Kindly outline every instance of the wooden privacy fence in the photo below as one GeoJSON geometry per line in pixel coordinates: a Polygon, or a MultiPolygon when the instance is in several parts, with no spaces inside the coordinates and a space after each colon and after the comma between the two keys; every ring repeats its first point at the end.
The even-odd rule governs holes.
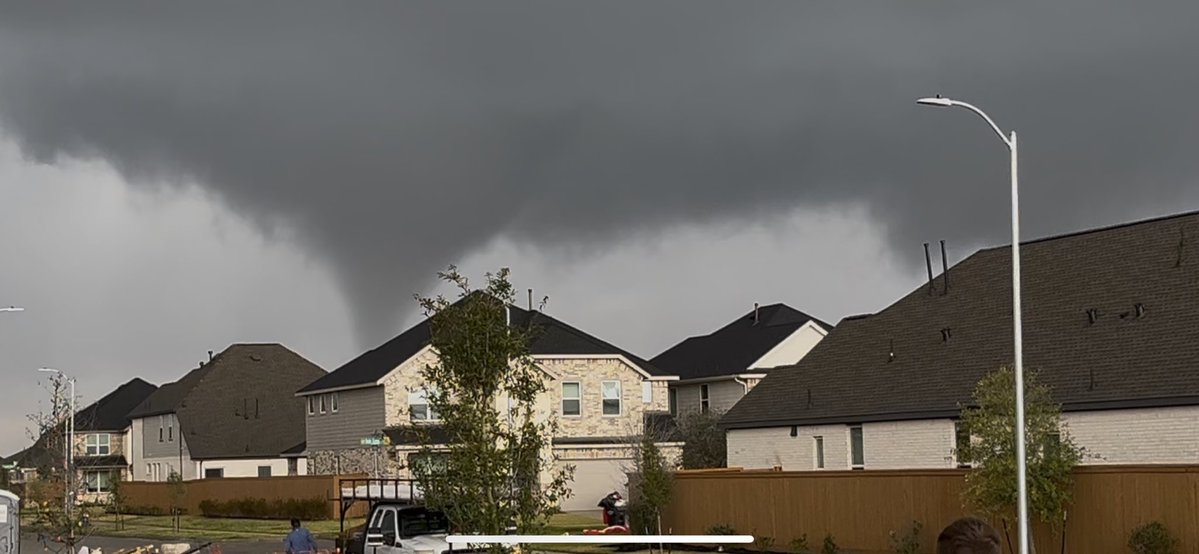
{"type": "MultiPolygon", "coordinates": [[[[293,476],[241,478],[215,478],[182,482],[183,491],[180,503],[188,515],[201,515],[200,503],[205,500],[223,502],[247,499],[263,499],[269,502],[275,501],[324,499],[328,504],[328,519],[337,519],[340,515],[340,505],[337,500],[340,493],[340,481],[350,479],[363,479],[366,475],[326,476],[293,476]]],[[[120,486],[125,506],[132,508],[152,508],[168,514],[176,493],[173,484],[162,482],[122,482],[120,486]]],[[[365,517],[367,508],[363,503],[358,503],[347,510],[346,517],[365,517]]]]}
{"type": "MultiPolygon", "coordinates": [[[[790,541],[806,532],[809,544],[818,552],[826,534],[832,534],[839,546],[847,552],[878,553],[893,552],[888,539],[890,531],[905,532],[914,520],[922,523],[922,552],[934,552],[936,535],[950,522],[972,511],[963,506],[964,470],[849,471],[827,472],[735,471],[677,472],[672,500],[663,517],[663,529],[675,534],[700,534],[717,525],[731,526],[738,532],[774,538],[772,550],[789,551],[790,541]]],[[[1199,466],[1090,466],[1075,470],[1074,502],[1065,525],[1065,552],[1073,554],[1126,554],[1129,533],[1136,526],[1156,520],[1162,522],[1180,542],[1181,552],[1199,552],[1199,466]]],[[[1034,527],[1035,550],[1040,554],[1060,554],[1062,534],[1037,523],[1034,527]]]]}

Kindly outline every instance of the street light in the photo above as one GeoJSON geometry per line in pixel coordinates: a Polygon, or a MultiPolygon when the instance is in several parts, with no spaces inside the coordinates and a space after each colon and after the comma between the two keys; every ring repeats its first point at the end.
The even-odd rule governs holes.
{"type": "MultiPolygon", "coordinates": [[[[75,405],[75,379],[66,375],[61,370],[43,367],[38,369],[39,372],[54,373],[66,378],[70,386],[69,414],[64,423],[66,438],[64,449],[65,472],[64,509],[64,515],[68,516],[66,521],[71,522],[70,516],[72,512],[73,498],[73,483],[74,479],[73,460],[75,405]]],[[[73,536],[73,525],[70,530],[73,536]]]]}
{"type": "Polygon", "coordinates": [[[26,310],[22,307],[11,306],[7,307],[0,307],[0,312],[22,312],[26,310]]]}
{"type": "Polygon", "coordinates": [[[1016,406],[1016,431],[1019,547],[1020,554],[1029,554],[1027,487],[1026,475],[1027,469],[1025,438],[1025,413],[1023,375],[1021,294],[1019,224],[1017,133],[1013,130],[1008,137],[1003,132],[987,114],[980,109],[968,103],[938,96],[918,99],[917,104],[936,107],[959,107],[967,109],[985,120],[1009,149],[1010,156],[1012,256],[1014,359],[1016,406]]]}

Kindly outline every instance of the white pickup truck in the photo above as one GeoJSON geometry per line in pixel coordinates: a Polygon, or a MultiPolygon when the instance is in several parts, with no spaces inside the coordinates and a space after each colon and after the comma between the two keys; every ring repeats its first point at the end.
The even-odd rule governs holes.
{"type": "Polygon", "coordinates": [[[363,554],[448,554],[452,550],[446,540],[448,532],[448,520],[444,514],[425,507],[402,503],[390,503],[385,501],[375,504],[369,517],[362,538],[363,554]]]}

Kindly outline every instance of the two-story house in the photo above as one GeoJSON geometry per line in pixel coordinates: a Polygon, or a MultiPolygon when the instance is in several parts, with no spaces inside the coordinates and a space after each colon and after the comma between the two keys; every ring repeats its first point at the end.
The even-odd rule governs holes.
{"type": "MultiPolygon", "coordinates": [[[[787,470],[817,470],[951,468],[970,461],[957,459],[958,446],[971,438],[959,419],[980,378],[1013,361],[1011,247],[981,249],[878,313],[847,318],[795,366],[772,372],[724,416],[729,464],[752,468],[780,466],[787,470]]],[[[1030,241],[1022,243],[1024,367],[1037,372],[1061,407],[1063,430],[1089,452],[1083,464],[1194,464],[1199,457],[1199,211],[1030,241]]]]}
{"type": "Polygon", "coordinates": [[[132,455],[133,479],[139,481],[166,481],[173,472],[185,479],[292,475],[306,473],[306,461],[296,452],[302,452],[305,432],[305,405],[292,392],[326,374],[323,369],[280,344],[234,344],[176,382],[163,385],[129,414],[132,421],[132,455]]]}
{"type": "MultiPolygon", "coordinates": [[[[668,383],[674,379],[639,357],[543,313],[509,306],[508,315],[511,326],[538,329],[529,351],[544,373],[547,393],[538,401],[538,412],[557,419],[558,431],[552,442],[557,464],[574,466],[573,495],[560,506],[566,511],[593,510],[601,497],[615,490],[625,490],[627,471],[631,465],[630,437],[642,434],[647,421],[666,413],[668,406],[668,383]]],[[[409,467],[420,447],[421,434],[412,432],[414,425],[431,425],[435,444],[437,413],[428,406],[420,370],[437,360],[431,345],[428,320],[424,320],[386,343],[354,359],[296,393],[307,403],[307,453],[313,474],[367,473],[377,476],[409,477],[409,467]]],[[[665,447],[677,455],[677,445],[663,443],[665,447]]]]}
{"type": "Polygon", "coordinates": [[[129,480],[131,475],[132,444],[130,440],[132,425],[129,415],[132,410],[157,390],[157,387],[140,379],[135,378],[79,412],[75,416],[74,462],[81,483],[80,500],[86,502],[106,501],[113,481],[129,480]]]}
{"type": "Polygon", "coordinates": [[[690,412],[726,412],[762,380],[772,368],[795,365],[824,338],[833,327],[784,304],[779,303],[760,307],[755,303],[753,310],[708,335],[689,337],[650,360],[653,365],[680,378],[670,386],[670,405],[672,414],[684,414],[690,412]]]}

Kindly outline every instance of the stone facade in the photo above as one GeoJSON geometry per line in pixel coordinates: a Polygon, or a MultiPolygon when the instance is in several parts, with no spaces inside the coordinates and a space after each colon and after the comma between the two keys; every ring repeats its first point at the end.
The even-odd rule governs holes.
{"type": "Polygon", "coordinates": [[[578,438],[601,437],[620,437],[638,435],[644,430],[643,418],[646,411],[668,411],[668,389],[666,381],[648,381],[623,359],[611,357],[592,358],[539,358],[536,362],[552,376],[546,383],[549,410],[557,417],[558,437],[578,438]],[[621,414],[614,416],[603,414],[601,386],[606,381],[619,381],[621,391],[621,414]],[[575,382],[580,384],[581,393],[580,412],[579,416],[567,416],[562,414],[562,383],[575,382]],[[644,383],[648,383],[651,391],[649,403],[645,402],[644,383]]]}
{"type": "Polygon", "coordinates": [[[425,367],[438,361],[436,356],[431,347],[427,347],[398,367],[383,381],[386,413],[385,420],[388,427],[406,425],[411,422],[408,406],[409,398],[409,393],[419,390],[423,384],[421,377],[422,372],[425,367]]]}

